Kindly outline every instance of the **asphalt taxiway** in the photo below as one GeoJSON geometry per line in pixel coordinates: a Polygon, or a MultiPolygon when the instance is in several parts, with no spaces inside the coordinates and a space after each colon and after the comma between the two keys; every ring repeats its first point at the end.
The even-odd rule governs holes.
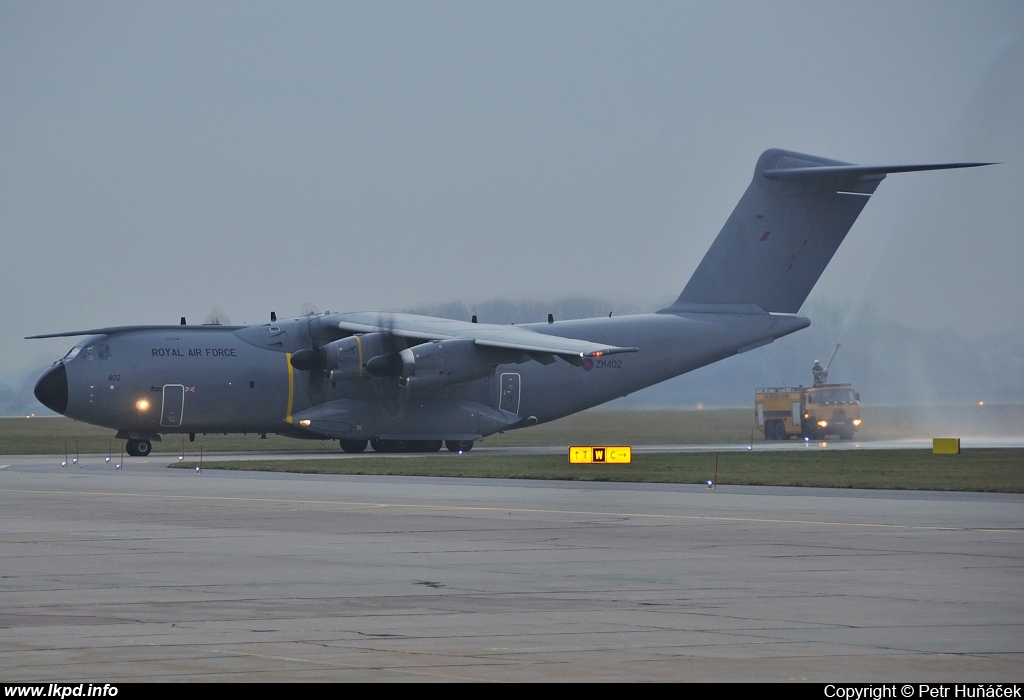
{"type": "Polygon", "coordinates": [[[5,681],[101,682],[218,680],[265,681],[449,681],[604,680],[1020,681],[1024,653],[1024,496],[1015,495],[692,486],[275,474],[168,469],[167,455],[131,460],[120,473],[94,455],[62,470],[51,458],[0,457],[0,676],[5,681]]]}

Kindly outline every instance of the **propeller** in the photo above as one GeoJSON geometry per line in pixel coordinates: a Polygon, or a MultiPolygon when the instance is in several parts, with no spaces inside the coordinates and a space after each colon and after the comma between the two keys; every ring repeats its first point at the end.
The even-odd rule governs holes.
{"type": "Polygon", "coordinates": [[[394,317],[383,313],[377,318],[379,330],[339,338],[337,326],[327,314],[319,314],[310,303],[302,308],[310,316],[309,329],[314,346],[297,350],[291,354],[290,363],[297,370],[308,373],[307,378],[310,395],[316,400],[324,400],[329,385],[335,388],[340,381],[368,378],[373,380],[375,392],[378,396],[402,403],[404,384],[402,377],[404,368],[401,353],[406,347],[404,341],[393,333],[394,317]]]}
{"type": "Polygon", "coordinates": [[[404,344],[393,334],[394,324],[394,316],[390,314],[386,315],[378,314],[378,327],[385,329],[379,332],[380,344],[380,352],[369,359],[365,364],[365,368],[368,373],[376,377],[400,377],[403,372],[403,363],[400,353],[405,349],[404,344]]]}
{"type": "Polygon", "coordinates": [[[315,402],[320,402],[326,399],[330,375],[330,359],[329,344],[330,336],[325,337],[321,329],[327,330],[318,319],[321,315],[316,305],[310,302],[305,302],[301,308],[301,315],[310,318],[308,327],[314,342],[313,347],[299,349],[292,353],[290,360],[291,365],[298,371],[308,372],[306,382],[310,398],[315,402]]]}
{"type": "Polygon", "coordinates": [[[230,325],[231,322],[224,310],[216,305],[207,316],[204,321],[204,325],[230,325]]]}
{"type": "Polygon", "coordinates": [[[395,319],[393,314],[378,314],[378,332],[362,336],[368,340],[375,340],[376,352],[365,364],[366,373],[370,375],[376,406],[387,418],[398,419],[403,415],[408,405],[410,392],[408,385],[402,376],[404,367],[400,353],[406,348],[405,342],[393,333],[395,319]]]}

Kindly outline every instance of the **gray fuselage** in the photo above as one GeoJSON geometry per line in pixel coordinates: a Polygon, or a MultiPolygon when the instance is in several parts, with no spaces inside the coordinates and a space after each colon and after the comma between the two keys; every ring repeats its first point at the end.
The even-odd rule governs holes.
{"type": "MultiPolygon", "coordinates": [[[[290,363],[290,355],[313,344],[309,317],[245,327],[179,326],[123,331],[87,338],[49,371],[66,373],[66,405],[60,413],[82,421],[119,430],[127,437],[155,438],[160,434],[225,432],[278,433],[308,438],[475,439],[503,430],[550,421],[608,401],[772,340],[809,325],[805,318],[761,313],[662,313],[525,325],[538,333],[641,348],[638,352],[586,359],[579,367],[559,359],[546,365],[528,360],[495,366],[489,377],[431,389],[404,385],[390,376],[332,380],[329,372],[296,370],[290,363]]],[[[314,316],[320,326],[325,317],[314,316]]]]}

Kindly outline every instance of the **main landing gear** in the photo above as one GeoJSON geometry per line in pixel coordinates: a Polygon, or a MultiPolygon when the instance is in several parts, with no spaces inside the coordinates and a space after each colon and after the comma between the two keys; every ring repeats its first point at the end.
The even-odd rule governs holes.
{"type": "Polygon", "coordinates": [[[138,457],[148,456],[152,450],[151,442],[147,440],[130,439],[126,441],[125,449],[128,455],[138,457]]]}
{"type": "Polygon", "coordinates": [[[445,441],[446,448],[451,452],[467,452],[471,450],[474,444],[474,441],[452,440],[445,441]]]}
{"type": "Polygon", "coordinates": [[[342,450],[347,453],[360,453],[364,452],[368,444],[366,440],[351,440],[341,439],[339,442],[342,450]]]}

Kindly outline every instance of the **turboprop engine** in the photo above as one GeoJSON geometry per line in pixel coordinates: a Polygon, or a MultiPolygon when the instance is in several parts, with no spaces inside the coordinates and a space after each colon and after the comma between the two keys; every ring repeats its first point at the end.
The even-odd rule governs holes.
{"type": "MultiPolygon", "coordinates": [[[[304,371],[330,371],[332,380],[356,379],[367,376],[367,366],[371,360],[381,358],[398,358],[398,353],[394,337],[390,333],[379,332],[351,336],[314,348],[301,349],[291,355],[291,365],[297,369],[304,371]]],[[[384,377],[384,373],[369,372],[384,377]]]]}
{"type": "Polygon", "coordinates": [[[432,387],[467,382],[489,376],[497,364],[522,361],[522,353],[516,350],[479,346],[470,338],[431,341],[405,349],[399,349],[396,338],[386,331],[352,336],[318,347],[296,351],[291,358],[291,364],[297,369],[305,371],[328,371],[332,381],[376,377],[399,377],[406,386],[432,387]]]}
{"type": "Polygon", "coordinates": [[[458,339],[430,341],[399,352],[402,366],[401,375],[409,386],[441,386],[466,382],[490,376],[497,364],[518,362],[523,354],[515,350],[478,346],[471,337],[458,339]]]}

